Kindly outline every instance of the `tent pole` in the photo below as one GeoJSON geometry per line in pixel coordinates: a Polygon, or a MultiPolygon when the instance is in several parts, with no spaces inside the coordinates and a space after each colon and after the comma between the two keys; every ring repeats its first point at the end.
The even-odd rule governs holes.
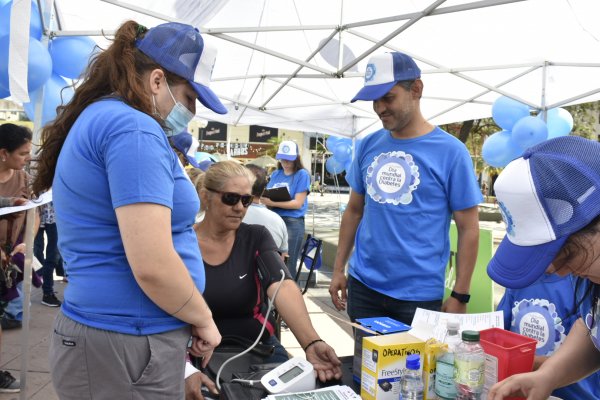
{"type": "Polygon", "coordinates": [[[547,123],[547,118],[546,95],[547,84],[548,74],[548,63],[549,62],[545,61],[542,68],[542,77],[541,100],[541,110],[543,113],[543,121],[547,123]]]}
{"type": "Polygon", "coordinates": [[[26,247],[23,276],[24,274],[22,299],[23,301],[22,333],[21,338],[21,360],[20,383],[20,400],[26,400],[26,389],[28,366],[29,340],[30,332],[29,333],[30,311],[31,285],[32,269],[31,265],[33,256],[33,240],[35,224],[35,215],[38,208],[32,208],[27,210],[26,217],[25,240],[26,247]]]}

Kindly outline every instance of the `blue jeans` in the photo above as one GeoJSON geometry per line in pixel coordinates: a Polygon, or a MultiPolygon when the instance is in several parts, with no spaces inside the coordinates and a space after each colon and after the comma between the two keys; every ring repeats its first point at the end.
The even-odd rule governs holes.
{"type": "Polygon", "coordinates": [[[5,318],[15,320],[22,321],[23,315],[23,281],[19,281],[16,286],[18,294],[19,296],[7,302],[6,306],[4,310],[4,314],[5,318]]]}
{"type": "Polygon", "coordinates": [[[264,361],[265,364],[270,363],[283,363],[289,359],[288,353],[275,336],[270,336],[268,340],[263,341],[263,344],[268,345],[274,345],[274,352],[269,358],[264,361]]]}
{"type": "Polygon", "coordinates": [[[52,224],[47,224],[43,227],[40,227],[34,241],[34,256],[42,263],[42,267],[40,273],[43,279],[42,289],[44,294],[54,294],[54,272],[61,259],[57,244],[58,237],[56,223],[52,224]],[[44,231],[48,240],[45,246],[45,253],[44,250],[44,231]]]}
{"type": "Polygon", "coordinates": [[[287,267],[293,279],[295,277],[297,270],[297,263],[302,247],[305,231],[305,222],[304,217],[282,217],[286,225],[288,236],[288,251],[289,257],[287,263],[287,267]]]}
{"type": "Polygon", "coordinates": [[[400,300],[390,297],[371,289],[350,275],[348,281],[348,302],[347,311],[350,318],[353,322],[357,319],[384,316],[389,317],[409,325],[411,324],[416,308],[421,308],[440,312],[442,304],[442,300],[424,301],[408,301],[400,300]]]}

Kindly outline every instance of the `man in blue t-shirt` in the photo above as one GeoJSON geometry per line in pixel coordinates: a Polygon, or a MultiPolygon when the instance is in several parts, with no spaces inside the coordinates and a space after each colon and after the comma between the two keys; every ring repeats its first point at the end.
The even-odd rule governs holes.
{"type": "Polygon", "coordinates": [[[338,310],[344,310],[348,299],[348,313],[351,319],[386,315],[410,325],[416,307],[459,313],[466,312],[471,278],[477,255],[479,230],[477,205],[482,201],[469,153],[463,143],[443,130],[428,123],[421,114],[420,103],[423,87],[418,66],[409,56],[396,52],[377,55],[369,60],[365,77],[365,84],[352,101],[370,99],[385,128],[366,137],[358,148],[346,179],[353,189],[341,224],[338,247],[330,289],[331,299],[338,310]],[[449,258],[449,226],[453,215],[458,231],[457,278],[450,298],[442,305],[445,268],[449,258]],[[344,271],[354,244],[354,252],[350,260],[348,279],[344,271]]]}

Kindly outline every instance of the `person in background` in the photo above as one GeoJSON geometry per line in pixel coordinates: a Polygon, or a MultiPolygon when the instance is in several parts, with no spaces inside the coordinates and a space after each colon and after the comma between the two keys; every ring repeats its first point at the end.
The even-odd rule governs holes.
{"type": "Polygon", "coordinates": [[[24,198],[3,197],[0,197],[0,208],[15,206],[19,206],[23,205],[28,202],[28,199],[24,198]]]}
{"type": "Polygon", "coordinates": [[[352,100],[373,101],[373,108],[381,120],[384,128],[364,138],[358,147],[346,179],[351,187],[350,197],[342,219],[333,273],[329,291],[334,305],[339,310],[346,309],[351,319],[385,315],[410,325],[417,307],[453,313],[465,313],[469,297],[471,279],[477,256],[479,232],[478,205],[482,199],[468,150],[458,139],[426,121],[419,108],[424,85],[416,62],[406,54],[394,52],[374,55],[368,62],[364,86],[352,100]],[[445,272],[450,253],[449,230],[452,216],[458,232],[457,273],[451,296],[442,305],[445,272]],[[349,259],[348,277],[344,272],[349,259]]]}
{"type": "Polygon", "coordinates": [[[52,188],[60,250],[68,269],[69,279],[60,313],[56,316],[50,340],[49,361],[53,385],[60,400],[137,398],[142,399],[184,398],[184,358],[188,351],[208,361],[221,338],[202,293],[205,285],[204,268],[193,230],[194,218],[199,208],[197,194],[167,138],[185,130],[196,112],[196,100],[219,114],[227,111],[208,86],[216,52],[191,25],[171,22],[148,29],[134,21],[126,21],[118,29],[110,46],[94,56],[71,101],[58,109],[56,120],[44,126],[33,190],[37,194],[52,188]]]}
{"type": "MultiPolygon", "coordinates": [[[[2,330],[20,328],[21,324],[23,305],[21,295],[21,287],[23,278],[25,245],[23,241],[26,222],[26,215],[23,211],[0,218],[0,250],[2,265],[0,272],[3,276],[0,283],[2,295],[0,302],[0,311],[2,322],[0,332],[0,342],[2,330]],[[11,281],[7,281],[8,274],[11,281]]],[[[30,198],[29,175],[24,170],[31,159],[32,139],[32,133],[28,128],[10,123],[0,124],[0,196],[5,199],[9,199],[10,205],[21,205],[30,198]]],[[[0,393],[14,393],[20,391],[20,382],[7,371],[0,371],[0,393]]],[[[33,284],[39,285],[38,276],[33,272],[32,277],[33,284]]]]}
{"type": "Polygon", "coordinates": [[[248,208],[245,216],[243,222],[247,224],[257,224],[265,226],[269,231],[275,242],[279,252],[284,260],[288,257],[288,234],[286,225],[282,218],[277,214],[269,209],[263,204],[261,204],[260,199],[267,185],[267,174],[265,169],[259,166],[251,164],[245,165],[254,175],[256,179],[252,187],[253,202],[248,208]]]}
{"type": "MultiPolygon", "coordinates": [[[[573,325],[578,319],[579,315],[575,301],[575,288],[576,280],[572,275],[560,276],[556,274],[544,274],[533,283],[521,289],[507,289],[498,305],[497,310],[503,311],[504,317],[504,327],[514,332],[538,340],[533,369],[537,370],[564,342],[573,325]]],[[[565,387],[554,390],[552,395],[562,399],[593,400],[600,400],[600,373],[596,372],[588,377],[565,387]]]]}
{"type": "Polygon", "coordinates": [[[261,202],[282,217],[286,225],[288,233],[288,252],[289,256],[287,264],[290,273],[295,276],[297,272],[297,264],[305,233],[305,216],[308,206],[307,197],[310,191],[310,175],[303,165],[297,144],[292,141],[281,141],[275,158],[279,161],[277,169],[272,174],[266,188],[287,187],[292,200],[276,202],[264,197],[260,199],[261,202]]]}
{"type": "MultiPolygon", "coordinates": [[[[506,227],[507,233],[488,265],[488,274],[496,283],[511,289],[522,289],[536,282],[545,272],[565,276],[571,274],[577,277],[575,304],[581,317],[574,322],[566,339],[554,353],[535,371],[511,376],[493,386],[488,395],[488,400],[498,400],[513,396],[522,396],[530,400],[546,400],[555,389],[565,387],[592,375],[594,392],[598,393],[599,383],[596,372],[600,370],[600,228],[600,143],[579,137],[567,136],[545,141],[526,150],[521,157],[508,164],[496,180],[494,188],[506,227]]],[[[579,399],[589,397],[569,397],[579,399]]]]}
{"type": "MultiPolygon", "coordinates": [[[[261,331],[267,308],[267,300],[272,298],[279,287],[275,303],[278,312],[305,351],[306,359],[312,363],[319,379],[323,381],[341,377],[341,364],[332,347],[321,339],[312,324],[302,296],[296,284],[292,281],[285,265],[277,252],[277,248],[268,230],[263,225],[249,225],[242,222],[248,208],[252,203],[252,187],[255,177],[247,168],[232,161],[214,163],[206,172],[200,192],[201,202],[205,211],[205,218],[195,226],[197,242],[200,246],[206,270],[206,290],[204,294],[207,302],[214,314],[214,319],[224,339],[231,336],[242,337],[250,343],[254,342],[261,331]]],[[[204,374],[196,370],[189,363],[186,372],[186,400],[201,400],[200,387],[203,383],[214,392],[216,385],[204,374]]],[[[274,335],[274,318],[269,314],[260,344],[274,347],[274,352],[264,363],[285,362],[288,358],[287,352],[274,335]]]]}
{"type": "Polygon", "coordinates": [[[41,273],[43,280],[42,287],[43,293],[42,304],[51,307],[59,307],[62,303],[56,296],[54,290],[54,273],[58,268],[58,264],[63,262],[58,249],[58,239],[54,208],[51,201],[39,207],[40,213],[40,226],[34,240],[34,255],[42,264],[41,273]],[[45,238],[46,236],[47,242],[44,244],[45,238]]]}
{"type": "Polygon", "coordinates": [[[204,171],[211,164],[206,164],[201,167],[195,158],[195,154],[198,147],[198,142],[189,132],[182,132],[171,137],[170,142],[183,166],[187,169],[192,168],[199,168],[204,171]]]}

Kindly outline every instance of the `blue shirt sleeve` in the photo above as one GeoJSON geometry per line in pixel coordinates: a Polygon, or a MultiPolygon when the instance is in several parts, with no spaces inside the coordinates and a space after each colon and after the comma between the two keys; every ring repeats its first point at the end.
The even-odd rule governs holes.
{"type": "Polygon", "coordinates": [[[449,177],[448,190],[449,206],[452,211],[462,210],[476,206],[483,201],[483,196],[477,182],[473,169],[473,164],[468,152],[465,147],[464,150],[458,153],[451,173],[449,177]]]}
{"type": "Polygon", "coordinates": [[[114,208],[130,204],[145,202],[159,204],[173,209],[173,193],[174,187],[172,151],[164,139],[150,132],[138,131],[129,131],[116,134],[106,141],[104,155],[105,153],[107,176],[114,208]]]}

